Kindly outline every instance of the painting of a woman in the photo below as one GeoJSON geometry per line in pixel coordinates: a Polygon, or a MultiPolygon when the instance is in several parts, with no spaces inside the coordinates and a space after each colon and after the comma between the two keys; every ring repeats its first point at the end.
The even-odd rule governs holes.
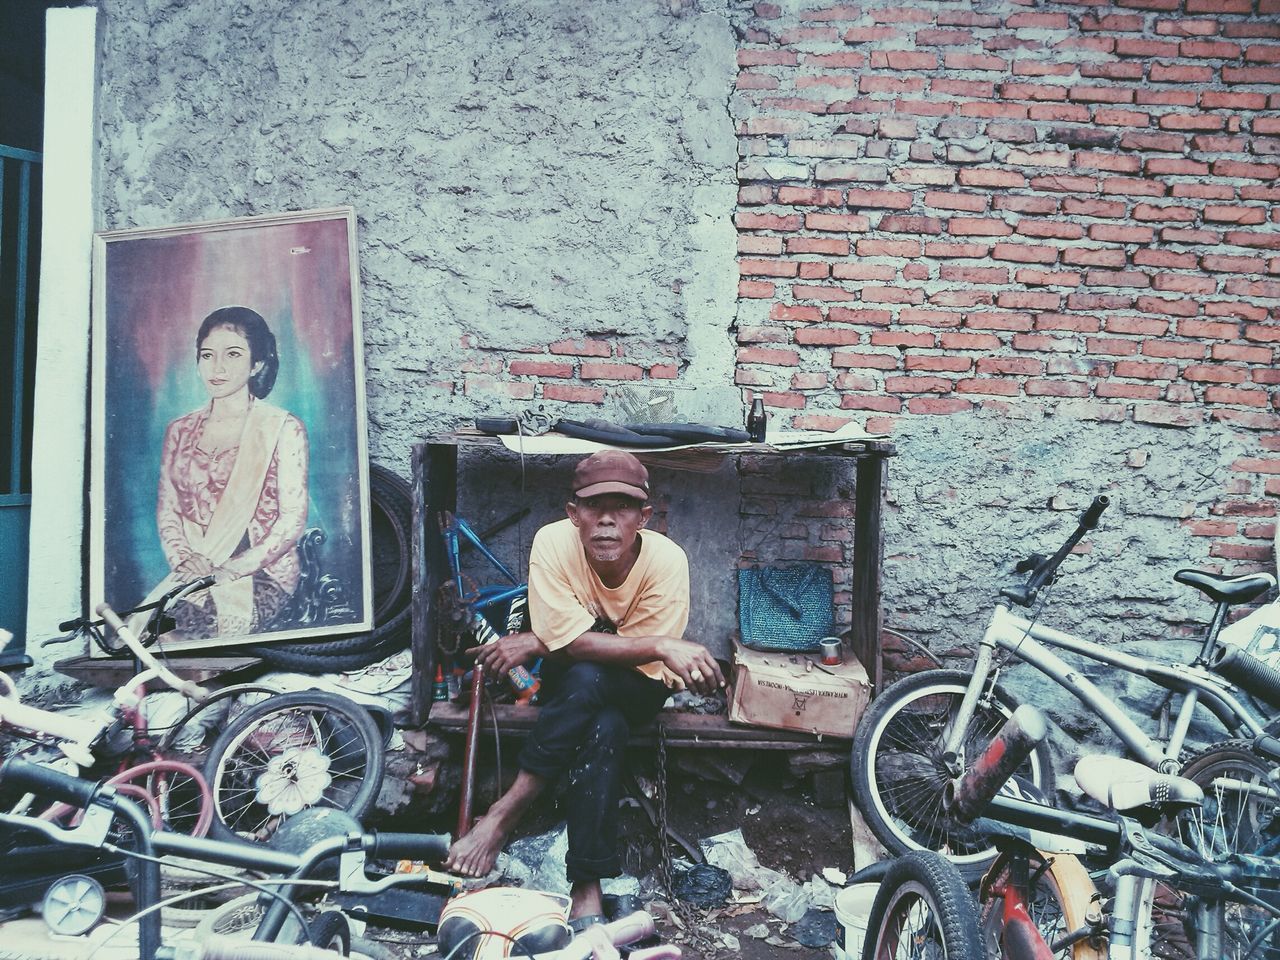
{"type": "Polygon", "coordinates": [[[118,609],[134,608],[190,581],[212,576],[214,585],[178,603],[159,641],[168,652],[209,651],[281,641],[313,640],[370,630],[373,617],[366,425],[355,216],[349,207],[230,220],[100,232],[95,235],[91,463],[88,511],[90,542],[86,604],[105,598],[118,609]]]}
{"type": "Polygon", "coordinates": [[[308,454],[306,429],[298,418],[265,400],[275,383],[280,363],[274,336],[259,313],[240,305],[215,309],[203,320],[196,338],[195,366],[209,396],[208,404],[171,422],[165,432],[156,512],[160,538],[171,573],[165,583],[182,582],[213,574],[216,586],[173,611],[180,631],[188,639],[257,633],[267,630],[288,604],[300,578],[297,543],[306,525],[308,454]]]}

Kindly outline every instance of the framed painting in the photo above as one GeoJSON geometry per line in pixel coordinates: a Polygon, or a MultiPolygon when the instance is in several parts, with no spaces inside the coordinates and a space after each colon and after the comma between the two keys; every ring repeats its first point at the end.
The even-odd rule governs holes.
{"type": "Polygon", "coordinates": [[[233,220],[97,233],[94,246],[89,524],[90,596],[123,611],[155,599],[179,584],[212,575],[213,585],[178,602],[161,643],[165,650],[198,650],[368,630],[373,619],[365,399],[354,210],[339,208],[233,220]]]}

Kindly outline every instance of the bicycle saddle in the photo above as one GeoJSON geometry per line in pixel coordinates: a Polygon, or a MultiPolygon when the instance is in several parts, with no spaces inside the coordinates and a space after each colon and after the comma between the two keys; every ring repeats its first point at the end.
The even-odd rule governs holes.
{"type": "Polygon", "coordinates": [[[1204,800],[1202,789],[1192,781],[1181,777],[1159,773],[1135,761],[1117,757],[1095,755],[1084,757],[1077,762],[1074,772],[1075,779],[1084,793],[1101,804],[1121,814],[1132,815],[1144,808],[1170,812],[1170,808],[1199,806],[1204,800]]]}
{"type": "Polygon", "coordinates": [[[1174,577],[1175,581],[1195,588],[1217,603],[1237,604],[1249,602],[1276,586],[1276,581],[1270,574],[1259,573],[1235,577],[1225,577],[1206,572],[1186,568],[1176,571],[1174,577]]]}

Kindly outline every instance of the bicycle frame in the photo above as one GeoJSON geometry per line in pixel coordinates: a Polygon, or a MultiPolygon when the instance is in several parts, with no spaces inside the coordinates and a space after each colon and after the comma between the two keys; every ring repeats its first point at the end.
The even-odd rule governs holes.
{"type": "Polygon", "coordinates": [[[1195,665],[1154,663],[1019,617],[1002,604],[998,604],[978,648],[974,671],[944,748],[944,757],[959,776],[966,763],[962,755],[964,736],[989,679],[996,647],[1007,651],[1060,684],[1106,723],[1140,762],[1163,772],[1177,772],[1180,756],[1196,706],[1202,702],[1231,732],[1254,737],[1262,733],[1266,722],[1236,696],[1236,686],[1218,675],[1195,665]],[[1049,646],[1066,650],[1144,678],[1167,689],[1184,693],[1171,733],[1165,746],[1142,730],[1113,700],[1076,669],[1052,652],[1049,646]]]}

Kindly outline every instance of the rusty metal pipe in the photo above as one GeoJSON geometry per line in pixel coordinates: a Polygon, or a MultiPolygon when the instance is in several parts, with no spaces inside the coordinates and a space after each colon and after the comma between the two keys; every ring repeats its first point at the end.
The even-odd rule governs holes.
{"type": "Polygon", "coordinates": [[[481,698],[484,691],[484,676],[478,665],[473,667],[466,737],[464,751],[458,825],[456,834],[459,838],[465,835],[471,827],[477,762],[481,698]]]}
{"type": "Polygon", "coordinates": [[[943,799],[944,808],[950,817],[962,823],[969,823],[979,815],[1014,772],[1048,734],[1048,724],[1043,714],[1033,706],[1024,704],[1016,709],[993,739],[985,751],[971,766],[965,774],[947,784],[943,799]]]}

